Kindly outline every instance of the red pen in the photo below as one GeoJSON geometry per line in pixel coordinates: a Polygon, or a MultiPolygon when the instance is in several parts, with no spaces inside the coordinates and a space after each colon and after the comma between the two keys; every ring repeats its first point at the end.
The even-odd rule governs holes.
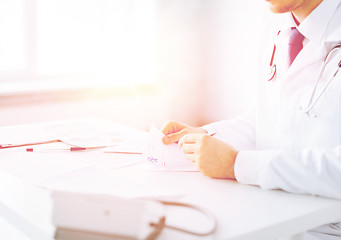
{"type": "Polygon", "coordinates": [[[28,152],[36,152],[53,151],[72,151],[70,152],[75,151],[84,151],[88,149],[89,148],[79,147],[69,147],[71,148],[67,148],[61,149],[63,148],[57,149],[42,149],[26,148],[27,153],[28,152]]]}
{"type": "MultiPolygon", "coordinates": [[[[61,151],[72,151],[70,152],[84,151],[92,149],[104,148],[102,147],[87,147],[89,148],[81,147],[71,147],[69,148],[65,148],[47,149],[42,148],[40,149],[30,148],[26,148],[26,151],[29,152],[38,152],[61,151]]],[[[109,152],[104,152],[107,153],[125,154],[144,154],[141,152],[137,152],[119,151],[107,151],[109,152]]]]}

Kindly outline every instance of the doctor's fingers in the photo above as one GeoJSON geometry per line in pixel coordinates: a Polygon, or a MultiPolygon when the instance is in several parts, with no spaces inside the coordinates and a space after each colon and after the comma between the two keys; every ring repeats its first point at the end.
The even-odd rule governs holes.
{"type": "Polygon", "coordinates": [[[178,132],[187,127],[188,127],[187,125],[174,121],[167,121],[163,126],[161,129],[161,130],[165,135],[169,135],[169,134],[178,132]]]}
{"type": "Polygon", "coordinates": [[[198,155],[194,153],[195,154],[185,154],[186,159],[190,161],[198,168],[199,164],[199,159],[198,155]]]}
{"type": "Polygon", "coordinates": [[[198,146],[196,143],[185,143],[183,144],[182,144],[181,148],[184,153],[187,154],[193,154],[197,152],[198,152],[199,147],[198,146]]]}
{"type": "Polygon", "coordinates": [[[164,144],[169,144],[176,143],[184,136],[189,133],[188,129],[186,128],[178,132],[174,133],[172,133],[163,137],[162,140],[164,144]]]}
{"type": "Polygon", "coordinates": [[[186,143],[187,144],[189,144],[200,143],[202,139],[206,134],[200,133],[191,133],[193,134],[188,134],[183,136],[179,141],[179,145],[181,146],[186,143]]]}

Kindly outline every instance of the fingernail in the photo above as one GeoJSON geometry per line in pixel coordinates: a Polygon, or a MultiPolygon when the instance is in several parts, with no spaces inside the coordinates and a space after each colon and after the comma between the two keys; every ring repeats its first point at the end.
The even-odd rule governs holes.
{"type": "Polygon", "coordinates": [[[163,140],[162,138],[164,144],[168,144],[170,141],[170,140],[166,135],[164,138],[163,136],[163,140]]]}

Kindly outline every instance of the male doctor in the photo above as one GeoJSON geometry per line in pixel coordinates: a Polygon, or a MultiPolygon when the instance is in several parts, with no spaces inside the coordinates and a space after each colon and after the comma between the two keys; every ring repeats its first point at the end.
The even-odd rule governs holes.
{"type": "MultiPolygon", "coordinates": [[[[257,185],[265,189],[281,189],[294,193],[303,193],[341,199],[341,57],[341,49],[336,46],[341,43],[341,0],[266,0],[274,13],[286,13],[284,24],[277,29],[273,54],[266,69],[270,67],[269,74],[260,80],[258,105],[255,110],[249,112],[238,118],[214,123],[198,128],[172,121],[165,124],[162,130],[165,136],[162,141],[166,144],[179,142],[187,158],[194,163],[203,174],[215,178],[232,178],[241,183],[257,185]],[[216,133],[213,137],[211,133],[216,133]]],[[[306,233],[306,239],[341,239],[341,223],[332,223],[306,233]]]]}

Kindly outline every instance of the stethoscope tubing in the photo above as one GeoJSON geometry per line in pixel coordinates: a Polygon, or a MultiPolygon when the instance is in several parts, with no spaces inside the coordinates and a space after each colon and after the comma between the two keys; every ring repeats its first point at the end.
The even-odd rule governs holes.
{"type": "Polygon", "coordinates": [[[338,44],[329,51],[324,61],[323,65],[321,69],[318,77],[315,82],[313,90],[307,106],[304,109],[301,105],[300,108],[300,109],[303,113],[307,113],[309,116],[309,112],[315,105],[321,97],[328,87],[339,71],[339,70],[341,67],[341,59],[340,62],[338,64],[337,68],[333,75],[328,81],[323,88],[319,95],[314,99],[316,92],[318,84],[318,83],[322,77],[325,71],[325,69],[329,62],[332,55],[332,53],[341,48],[341,44],[338,44]]]}
{"type": "MultiPolygon", "coordinates": [[[[335,51],[341,49],[341,43],[339,43],[330,50],[327,54],[324,60],[323,66],[322,66],[318,77],[315,81],[314,87],[311,94],[309,101],[306,107],[300,106],[299,105],[299,110],[304,113],[315,118],[318,116],[316,114],[312,115],[309,114],[309,112],[316,104],[327,88],[335,77],[339,71],[341,67],[341,60],[339,61],[338,66],[335,72],[332,77],[331,77],[323,88],[319,95],[315,98],[317,87],[319,82],[323,75],[325,71],[325,69],[329,62],[331,57],[335,51]]],[[[274,61],[276,50],[276,44],[274,44],[272,55],[270,61],[270,76],[268,80],[269,81],[271,81],[275,79],[277,74],[276,63],[275,65],[274,61]]],[[[279,35],[279,31],[277,35],[279,35]]]]}

